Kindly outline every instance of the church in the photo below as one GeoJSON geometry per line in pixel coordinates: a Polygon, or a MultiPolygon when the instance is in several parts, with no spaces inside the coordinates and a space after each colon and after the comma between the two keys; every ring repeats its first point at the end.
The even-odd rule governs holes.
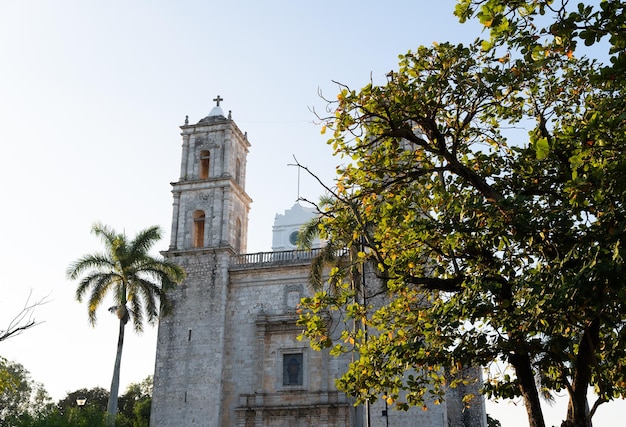
{"type": "Polygon", "coordinates": [[[307,427],[311,426],[344,427],[426,426],[430,427],[487,426],[483,402],[467,407],[461,401],[462,390],[452,390],[443,404],[431,406],[425,411],[420,408],[405,412],[387,409],[382,399],[369,406],[355,406],[353,400],[336,389],[334,380],[346,370],[352,356],[332,357],[327,351],[316,351],[297,338],[302,329],[296,325],[298,301],[311,293],[307,281],[311,260],[316,254],[316,248],[308,251],[297,250],[296,239],[299,227],[315,215],[313,209],[296,204],[275,217],[271,252],[246,254],[249,209],[252,201],[245,189],[247,156],[250,145],[247,135],[240,130],[229,113],[224,116],[219,95],[209,115],[192,125],[187,118],[182,128],[182,149],[179,181],[172,184],[173,208],[170,245],[164,256],[185,268],[188,278],[170,294],[173,304],[173,313],[159,322],[151,419],[151,427],[307,427]]]}

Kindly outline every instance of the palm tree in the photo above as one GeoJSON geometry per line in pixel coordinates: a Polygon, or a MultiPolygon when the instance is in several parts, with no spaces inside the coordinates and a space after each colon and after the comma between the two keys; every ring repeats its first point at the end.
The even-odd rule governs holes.
{"type": "Polygon", "coordinates": [[[68,278],[74,280],[80,279],[75,295],[78,301],[82,302],[84,296],[88,293],[88,318],[93,327],[96,322],[96,311],[107,294],[111,294],[114,304],[108,311],[116,314],[119,320],[119,334],[115,361],[107,410],[108,425],[113,426],[117,409],[120,369],[125,327],[129,320],[132,320],[135,332],[142,332],[145,318],[149,324],[153,325],[159,316],[167,315],[171,308],[166,292],[184,279],[185,273],[181,267],[165,260],[153,257],[147,253],[162,236],[159,226],[153,226],[141,231],[130,242],[125,233],[118,233],[108,226],[97,223],[92,226],[92,233],[101,239],[105,246],[105,252],[85,255],[70,265],[67,270],[68,278]]]}

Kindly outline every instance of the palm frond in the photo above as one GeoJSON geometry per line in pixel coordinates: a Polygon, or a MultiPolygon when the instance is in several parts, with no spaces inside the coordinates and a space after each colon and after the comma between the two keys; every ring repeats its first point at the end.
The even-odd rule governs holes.
{"type": "Polygon", "coordinates": [[[160,227],[156,226],[152,226],[143,230],[138,233],[130,244],[129,251],[131,253],[141,254],[145,254],[153,247],[155,243],[161,239],[161,231],[160,227]]]}
{"type": "Polygon", "coordinates": [[[91,230],[92,234],[96,235],[104,244],[108,252],[110,252],[111,247],[112,248],[115,241],[120,236],[112,228],[106,225],[99,223],[94,223],[91,230]]]}
{"type": "Polygon", "coordinates": [[[156,286],[151,281],[145,280],[140,280],[141,285],[139,289],[144,305],[144,310],[149,324],[154,324],[159,315],[159,309],[158,311],[157,301],[159,301],[164,297],[166,298],[163,293],[161,287],[156,286]]]}
{"type": "Polygon", "coordinates": [[[150,258],[146,258],[138,268],[142,275],[148,277],[161,284],[164,289],[170,289],[183,280],[186,276],[184,270],[179,266],[168,261],[161,261],[150,258]]]}
{"type": "Polygon", "coordinates": [[[335,291],[337,287],[341,285],[341,274],[335,275],[327,279],[325,275],[326,270],[330,265],[342,269],[345,263],[345,245],[336,243],[335,241],[329,241],[321,249],[318,255],[312,261],[311,268],[309,274],[309,282],[316,291],[322,290],[325,284],[329,284],[331,293],[335,291]]]}
{"type": "Polygon", "coordinates": [[[97,314],[97,309],[103,301],[110,287],[114,285],[117,278],[117,275],[107,274],[95,274],[84,279],[88,282],[88,286],[91,290],[88,301],[88,309],[89,321],[91,325],[95,325],[97,319],[96,312],[97,314]]]}
{"type": "Polygon", "coordinates": [[[134,328],[138,333],[143,330],[144,319],[153,325],[159,316],[167,314],[171,306],[168,300],[166,291],[173,288],[185,278],[185,272],[181,267],[169,261],[152,256],[147,253],[162,236],[159,226],[153,226],[139,232],[131,242],[124,233],[119,233],[105,225],[97,223],[92,226],[92,233],[102,240],[106,250],[102,253],[90,254],[80,258],[67,268],[67,277],[73,280],[79,280],[75,296],[79,302],[87,295],[89,321],[93,326],[96,321],[96,312],[107,294],[111,293],[115,302],[114,310],[125,309],[125,321],[132,319],[134,328]]]}
{"type": "Polygon", "coordinates": [[[108,268],[113,269],[115,268],[115,264],[107,255],[99,253],[87,255],[73,262],[66,270],[66,276],[70,279],[74,280],[87,271],[94,269],[104,269],[108,268]]]}
{"type": "Polygon", "coordinates": [[[130,306],[131,319],[132,319],[135,332],[139,333],[143,332],[143,325],[144,311],[141,298],[134,297],[130,302],[130,306]]]}
{"type": "Polygon", "coordinates": [[[319,217],[315,217],[310,220],[301,226],[298,234],[297,241],[297,246],[301,249],[311,249],[314,241],[320,235],[319,224],[319,217]]]}

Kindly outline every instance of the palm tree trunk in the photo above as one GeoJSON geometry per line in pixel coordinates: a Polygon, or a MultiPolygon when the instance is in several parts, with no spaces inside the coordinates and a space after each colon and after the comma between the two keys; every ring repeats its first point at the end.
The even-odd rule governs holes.
{"type": "Polygon", "coordinates": [[[125,325],[125,319],[120,319],[118,340],[116,356],[108,403],[107,410],[107,420],[106,425],[109,427],[114,427],[117,410],[120,379],[121,359],[124,339],[125,325]]]}

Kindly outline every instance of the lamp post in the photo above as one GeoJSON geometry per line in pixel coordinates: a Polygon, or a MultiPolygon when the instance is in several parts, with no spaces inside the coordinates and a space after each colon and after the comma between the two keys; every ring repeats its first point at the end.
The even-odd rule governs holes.
{"type": "Polygon", "coordinates": [[[76,398],[76,403],[81,411],[86,402],[86,397],[81,396],[76,398]]]}

